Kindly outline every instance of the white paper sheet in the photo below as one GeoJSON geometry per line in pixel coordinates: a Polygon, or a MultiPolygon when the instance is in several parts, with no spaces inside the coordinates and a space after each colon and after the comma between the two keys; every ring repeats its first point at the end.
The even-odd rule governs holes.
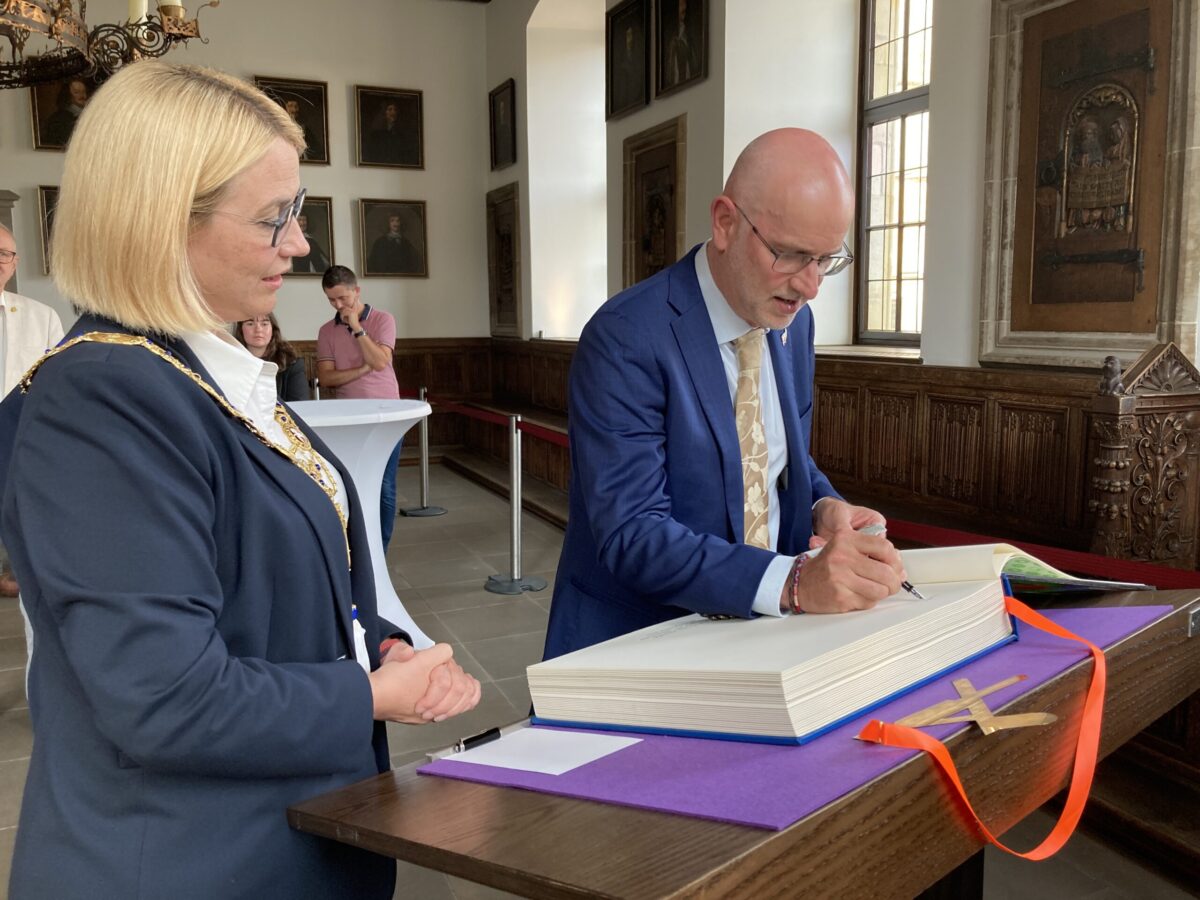
{"type": "Polygon", "coordinates": [[[642,739],[634,737],[556,731],[539,728],[522,728],[483,745],[448,757],[451,761],[492,766],[555,775],[559,775],[637,743],[642,739]]]}

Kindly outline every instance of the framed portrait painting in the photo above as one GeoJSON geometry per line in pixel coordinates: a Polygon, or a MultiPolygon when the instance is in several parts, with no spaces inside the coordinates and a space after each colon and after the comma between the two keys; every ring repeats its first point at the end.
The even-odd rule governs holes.
{"type": "Polygon", "coordinates": [[[363,276],[416,277],[428,277],[426,206],[424,201],[364,199],[360,201],[360,271],[363,276]]]}
{"type": "Polygon", "coordinates": [[[489,111],[491,170],[497,170],[515,164],[517,157],[516,149],[515,79],[509,79],[489,93],[489,111]]]}
{"type": "Polygon", "coordinates": [[[703,80],[707,77],[708,54],[708,0],[657,0],[656,34],[657,38],[656,77],[655,97],[661,97],[703,80]]]}
{"type": "Polygon", "coordinates": [[[606,12],[606,119],[617,117],[641,108],[650,102],[650,0],[626,0],[606,12]]]}
{"type": "Polygon", "coordinates": [[[254,84],[286,110],[289,115],[302,129],[307,147],[300,159],[301,164],[326,165],[330,164],[328,133],[327,83],[261,76],[254,76],[254,84]]]}
{"type": "Polygon", "coordinates": [[[490,331],[493,336],[521,337],[521,298],[519,200],[518,184],[515,182],[488,192],[486,200],[487,206],[488,274],[490,331]]]}
{"type": "Polygon", "coordinates": [[[79,116],[95,91],[102,82],[96,77],[75,76],[64,80],[30,87],[34,148],[40,150],[64,150],[79,116]]]}
{"type": "Polygon", "coordinates": [[[321,276],[324,272],[335,260],[333,241],[332,208],[332,198],[307,195],[301,210],[297,216],[297,223],[309,247],[308,255],[292,257],[292,270],[285,276],[321,276]]]}
{"type": "Polygon", "coordinates": [[[424,168],[423,155],[423,124],[422,91],[416,90],[370,87],[355,85],[357,165],[409,168],[424,168]]]}
{"type": "Polygon", "coordinates": [[[54,215],[60,187],[43,185],[38,187],[39,208],[40,238],[43,262],[43,273],[48,275],[50,271],[49,259],[54,215]]]}
{"type": "Polygon", "coordinates": [[[626,287],[642,281],[675,262],[684,248],[686,164],[686,114],[629,137],[623,143],[623,282],[626,287]]]}

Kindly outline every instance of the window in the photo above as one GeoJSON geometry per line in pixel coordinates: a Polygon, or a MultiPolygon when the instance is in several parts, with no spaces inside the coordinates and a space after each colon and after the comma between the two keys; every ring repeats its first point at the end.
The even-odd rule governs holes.
{"type": "Polygon", "coordinates": [[[858,338],[861,343],[919,344],[924,296],[924,255],[928,157],[928,102],[933,0],[864,0],[865,19],[860,124],[860,198],[857,248],[858,338]]]}

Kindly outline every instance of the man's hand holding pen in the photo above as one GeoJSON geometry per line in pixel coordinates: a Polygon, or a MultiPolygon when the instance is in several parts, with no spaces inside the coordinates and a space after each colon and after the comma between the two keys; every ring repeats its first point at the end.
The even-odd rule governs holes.
{"type": "Polygon", "coordinates": [[[869,608],[903,588],[906,577],[900,555],[884,535],[885,521],[879,513],[865,507],[853,506],[835,498],[827,498],[818,502],[813,511],[814,527],[809,552],[799,560],[780,607],[811,613],[836,613],[869,608]]]}

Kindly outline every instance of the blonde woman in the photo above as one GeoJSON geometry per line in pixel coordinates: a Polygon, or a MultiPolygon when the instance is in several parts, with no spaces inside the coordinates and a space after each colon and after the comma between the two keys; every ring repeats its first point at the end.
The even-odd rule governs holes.
{"type": "Polygon", "coordinates": [[[204,69],[140,61],[117,74],[88,102],[67,149],[51,268],[59,288],[84,314],[63,342],[0,407],[0,520],[37,637],[29,675],[34,741],[9,885],[12,898],[392,897],[394,870],[391,860],[288,829],[287,805],[385,770],[389,766],[383,720],[421,724],[473,708],[480,686],[453,661],[445,644],[419,653],[401,643],[382,651],[391,627],[377,619],[369,554],[353,485],[328,448],[276,403],[274,377],[229,335],[227,324],[269,314],[291,257],[308,251],[294,217],[305,195],[297,179],[302,136],[285,111],[239,80],[204,69]]]}

